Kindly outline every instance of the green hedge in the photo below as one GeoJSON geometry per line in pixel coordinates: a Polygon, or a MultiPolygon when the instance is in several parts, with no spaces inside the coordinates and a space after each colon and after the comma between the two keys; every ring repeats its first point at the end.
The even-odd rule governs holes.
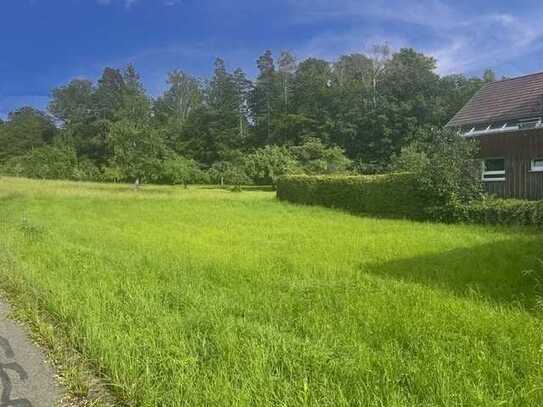
{"type": "Polygon", "coordinates": [[[429,216],[436,220],[447,222],[474,223],[478,224],[535,226],[539,228],[543,228],[543,201],[532,201],[509,199],[488,198],[468,205],[460,205],[452,207],[432,208],[429,212],[429,216]]]}
{"type": "Polygon", "coordinates": [[[488,198],[466,205],[453,205],[438,207],[432,207],[428,204],[429,200],[417,189],[417,181],[414,175],[405,173],[395,174],[363,176],[290,176],[278,179],[277,193],[278,199],[301,204],[318,205],[345,210],[350,212],[389,217],[402,217],[422,220],[424,219],[452,223],[461,223],[532,226],[543,228],[543,201],[534,201],[488,198]]]}
{"type": "Polygon", "coordinates": [[[301,204],[318,205],[345,210],[355,213],[362,213],[380,216],[417,218],[425,217],[425,201],[417,191],[415,178],[412,174],[403,173],[397,174],[362,176],[291,176],[280,178],[277,183],[277,199],[301,204]]]}

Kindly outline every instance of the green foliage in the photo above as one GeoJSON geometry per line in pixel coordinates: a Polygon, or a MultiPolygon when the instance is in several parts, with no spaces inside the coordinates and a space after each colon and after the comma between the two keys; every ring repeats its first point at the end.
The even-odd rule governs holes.
{"type": "Polygon", "coordinates": [[[201,106],[204,97],[201,84],[199,80],[184,72],[176,70],[168,74],[168,78],[167,82],[169,87],[162,96],[157,99],[154,104],[154,112],[155,120],[162,124],[178,129],[185,123],[191,112],[201,106]]]}
{"type": "Polygon", "coordinates": [[[329,147],[325,145],[317,138],[308,138],[302,145],[290,147],[290,150],[297,159],[301,167],[305,173],[310,175],[325,174],[338,174],[345,173],[352,163],[344,154],[344,151],[339,147],[329,147]]]}
{"type": "Polygon", "coordinates": [[[3,168],[3,172],[8,175],[22,176],[30,178],[51,179],[86,179],[80,175],[85,169],[85,163],[80,169],[74,147],[66,145],[55,145],[35,148],[29,153],[20,157],[15,157],[7,161],[3,168]]]}
{"type": "Polygon", "coordinates": [[[296,107],[297,112],[313,119],[323,120],[331,113],[329,107],[332,92],[330,84],[333,79],[332,66],[329,62],[322,60],[313,58],[309,58],[300,63],[297,69],[293,85],[293,103],[296,107]]]}
{"type": "Polygon", "coordinates": [[[87,124],[93,120],[95,115],[95,99],[94,95],[95,89],[93,83],[88,80],[74,79],[66,85],[53,89],[52,94],[52,99],[49,106],[49,111],[59,120],[63,121],[66,125],[77,124],[87,124]]]}
{"type": "Polygon", "coordinates": [[[79,181],[94,181],[99,180],[101,176],[99,168],[95,166],[93,161],[84,157],[83,157],[78,160],[76,167],[73,170],[72,174],[71,179],[79,181]]]}
{"type": "Polygon", "coordinates": [[[245,166],[247,174],[256,184],[263,185],[275,185],[279,177],[300,172],[297,161],[292,153],[286,147],[274,146],[267,146],[257,150],[253,153],[247,156],[245,160],[245,166]]]}
{"type": "MultiPolygon", "coordinates": [[[[279,179],[277,183],[277,197],[281,200],[302,204],[317,205],[344,210],[355,213],[369,214],[379,216],[391,216],[415,219],[426,219],[450,223],[465,223],[499,225],[533,226],[543,229],[543,201],[529,201],[486,197],[466,202],[455,200],[436,206],[434,199],[435,195],[420,187],[420,176],[415,173],[393,173],[383,175],[334,177],[330,176],[288,176],[279,179]]],[[[404,161],[412,167],[426,161],[427,156],[421,156],[419,151],[407,148],[398,163],[404,161]]]]}
{"type": "Polygon", "coordinates": [[[423,197],[419,194],[416,186],[417,182],[414,176],[410,174],[401,173],[395,174],[364,176],[290,176],[279,179],[277,186],[277,197],[281,200],[302,204],[317,205],[346,210],[350,212],[368,214],[380,216],[388,216],[412,218],[419,218],[424,215],[425,203],[423,197]]]}
{"type": "Polygon", "coordinates": [[[93,110],[97,118],[99,119],[111,121],[116,121],[119,117],[118,113],[124,108],[123,103],[125,99],[126,84],[121,70],[109,67],[106,67],[101,77],[98,81],[94,94],[94,101],[93,110]]]}
{"type": "Polygon", "coordinates": [[[221,161],[213,164],[211,168],[208,171],[209,178],[214,183],[220,185],[232,185],[236,186],[252,184],[252,180],[247,174],[246,169],[242,162],[238,161],[221,161]]]}
{"type": "Polygon", "coordinates": [[[472,139],[467,139],[452,131],[434,129],[426,132],[422,137],[423,141],[417,142],[403,149],[398,158],[394,158],[391,166],[394,171],[409,171],[416,175],[419,192],[426,197],[429,203],[435,206],[448,206],[467,203],[481,198],[483,190],[480,162],[477,158],[478,150],[478,143],[472,139]]]}
{"type": "Polygon", "coordinates": [[[148,125],[151,119],[152,105],[151,100],[146,94],[146,92],[138,74],[133,65],[129,64],[123,72],[123,78],[124,86],[122,92],[122,97],[121,106],[116,113],[117,120],[125,120],[141,126],[148,125]]]}
{"type": "Polygon", "coordinates": [[[175,155],[172,155],[162,162],[162,168],[160,182],[173,185],[205,184],[209,182],[209,177],[200,167],[196,161],[175,155]]]}
{"type": "Polygon", "coordinates": [[[31,107],[24,107],[9,114],[8,119],[4,124],[0,125],[0,163],[11,158],[28,154],[34,148],[43,146],[52,141],[57,132],[57,130],[52,121],[50,116],[31,107]]]}
{"type": "MultiPolygon", "coordinates": [[[[98,81],[74,80],[53,90],[48,114],[26,108],[11,114],[6,122],[0,125],[0,162],[27,154],[33,148],[52,144],[53,138],[59,135],[76,150],[78,161],[89,160],[106,179],[159,181],[163,162],[171,152],[192,160],[206,168],[215,167],[212,175],[222,177],[216,167],[222,162],[232,162],[232,155],[245,155],[267,146],[286,146],[306,174],[324,174],[343,173],[352,168],[362,173],[381,173],[405,147],[415,141],[425,142],[424,128],[443,126],[450,118],[485,82],[494,79],[492,73],[486,73],[484,78],[467,78],[461,75],[439,77],[435,72],[435,60],[412,49],[402,49],[394,53],[386,46],[374,46],[367,54],[342,55],[335,61],[313,58],[297,61],[295,56],[285,50],[275,61],[271,51],[266,51],[257,61],[258,75],[252,82],[242,69],[229,70],[225,61],[217,57],[211,78],[201,80],[181,71],[170,72],[164,94],[153,100],[146,92],[136,69],[131,65],[121,68],[106,67],[98,81]],[[113,133],[120,133],[119,127],[133,127],[131,139],[138,139],[139,147],[113,146],[113,133]],[[158,151],[150,151],[148,139],[156,140],[158,151]]],[[[285,164],[268,162],[259,167],[254,165],[248,170],[258,182],[272,182],[285,164]]],[[[230,178],[242,180],[240,168],[228,171],[230,178]]]]}
{"type": "Polygon", "coordinates": [[[125,178],[125,176],[122,170],[118,167],[113,165],[109,165],[109,166],[104,167],[99,179],[102,181],[107,182],[111,182],[115,183],[123,181],[125,178]]]}
{"type": "Polygon", "coordinates": [[[440,207],[434,207],[429,210],[429,215],[436,220],[446,222],[454,222],[501,225],[534,226],[538,228],[543,228],[543,201],[531,201],[508,199],[499,199],[486,197],[487,198],[464,205],[459,204],[440,207]]]}
{"type": "Polygon", "coordinates": [[[148,182],[154,181],[158,178],[160,173],[161,163],[167,151],[163,135],[160,131],[147,126],[141,127],[135,125],[129,121],[124,120],[114,123],[111,127],[108,133],[107,140],[108,147],[112,152],[111,164],[122,172],[125,180],[148,182]]]}
{"type": "Polygon", "coordinates": [[[414,143],[402,148],[401,153],[397,156],[393,156],[390,168],[393,172],[409,172],[420,175],[429,170],[432,164],[432,160],[420,144],[414,143]]]}
{"type": "Polygon", "coordinates": [[[272,130],[272,123],[275,111],[280,111],[279,106],[281,103],[282,86],[280,78],[277,74],[274,59],[271,51],[267,50],[257,61],[257,66],[259,73],[255,82],[252,90],[249,95],[248,101],[254,122],[254,143],[258,146],[263,146],[270,143],[273,137],[272,130]]]}

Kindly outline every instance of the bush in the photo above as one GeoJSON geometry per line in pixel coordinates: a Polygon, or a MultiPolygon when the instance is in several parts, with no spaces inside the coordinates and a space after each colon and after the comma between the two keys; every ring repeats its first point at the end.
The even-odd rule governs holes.
{"type": "Polygon", "coordinates": [[[307,138],[303,145],[290,147],[290,150],[299,163],[304,173],[311,175],[338,174],[346,173],[348,168],[353,164],[345,155],[344,150],[338,147],[329,147],[325,145],[318,138],[307,138]]]}
{"type": "Polygon", "coordinates": [[[428,216],[434,220],[451,223],[454,222],[500,225],[511,225],[543,227],[543,201],[530,201],[507,199],[486,198],[481,200],[464,205],[456,205],[428,208],[428,216]]]}
{"type": "Polygon", "coordinates": [[[425,215],[426,202],[417,189],[417,183],[415,177],[408,173],[365,176],[292,176],[280,178],[277,184],[277,195],[279,199],[295,203],[317,205],[346,210],[355,213],[362,213],[383,216],[421,218],[425,215]]]}
{"type": "Polygon", "coordinates": [[[447,207],[466,204],[481,199],[483,192],[483,187],[480,162],[477,158],[478,150],[478,145],[476,141],[465,138],[455,132],[448,130],[433,130],[426,134],[424,142],[417,142],[402,149],[400,155],[392,158],[391,171],[407,171],[416,175],[419,192],[434,206],[440,206],[447,207]]]}
{"type": "Polygon", "coordinates": [[[76,166],[73,170],[71,179],[79,181],[93,181],[100,180],[101,176],[99,168],[88,158],[80,158],[76,166]]]}
{"type": "Polygon", "coordinates": [[[403,217],[421,220],[425,219],[449,223],[461,223],[520,226],[535,226],[543,229],[543,201],[531,201],[507,199],[485,198],[463,204],[458,202],[445,205],[434,205],[421,191],[415,174],[405,173],[392,173],[394,174],[363,176],[291,176],[280,178],[277,184],[277,193],[278,199],[300,204],[321,205],[327,207],[341,209],[351,212],[382,216],[403,217]]]}
{"type": "Polygon", "coordinates": [[[249,155],[245,160],[245,166],[247,175],[257,184],[262,185],[275,185],[278,178],[284,176],[300,172],[297,161],[291,152],[285,146],[266,146],[249,155]]]}
{"type": "Polygon", "coordinates": [[[196,161],[179,156],[172,156],[161,163],[162,173],[159,180],[164,183],[175,185],[204,184],[208,182],[209,178],[206,173],[202,170],[196,161]]]}
{"type": "Polygon", "coordinates": [[[22,176],[30,178],[51,179],[73,179],[75,175],[74,170],[78,164],[76,153],[74,148],[70,146],[55,145],[35,148],[28,154],[8,160],[4,166],[3,170],[6,175],[22,176]]]}
{"type": "Polygon", "coordinates": [[[223,185],[233,185],[237,186],[244,185],[250,185],[252,182],[251,178],[247,175],[244,165],[236,161],[222,161],[214,163],[207,173],[210,180],[216,184],[223,185]]]}
{"type": "Polygon", "coordinates": [[[103,167],[102,172],[100,177],[100,181],[117,183],[122,181],[126,179],[127,177],[126,176],[120,168],[114,165],[103,167]]]}

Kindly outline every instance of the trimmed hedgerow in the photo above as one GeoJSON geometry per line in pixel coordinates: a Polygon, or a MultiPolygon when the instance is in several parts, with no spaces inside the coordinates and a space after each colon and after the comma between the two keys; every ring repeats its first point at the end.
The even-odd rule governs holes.
{"type": "Polygon", "coordinates": [[[469,223],[480,224],[534,226],[543,229],[543,201],[530,201],[507,199],[486,198],[466,204],[454,204],[435,206],[431,198],[421,191],[415,175],[406,173],[364,176],[291,176],[280,178],[277,184],[277,195],[279,199],[295,203],[317,205],[346,210],[350,212],[392,217],[402,217],[422,220],[423,219],[452,223],[469,223]]]}
{"type": "Polygon", "coordinates": [[[436,207],[428,210],[429,216],[436,220],[447,222],[476,223],[481,224],[535,226],[539,228],[543,228],[543,201],[532,201],[509,199],[486,198],[482,200],[474,202],[468,205],[461,205],[445,207],[436,207]]]}
{"type": "Polygon", "coordinates": [[[418,192],[415,178],[412,174],[404,173],[364,176],[311,176],[299,175],[280,178],[277,183],[277,195],[278,199],[300,204],[319,205],[340,209],[355,213],[362,213],[383,216],[417,218],[424,217],[426,204],[423,196],[418,192]]]}

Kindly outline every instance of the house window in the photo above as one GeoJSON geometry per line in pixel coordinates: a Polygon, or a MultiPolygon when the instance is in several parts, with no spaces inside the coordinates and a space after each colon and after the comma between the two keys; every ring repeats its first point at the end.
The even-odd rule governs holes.
{"type": "Polygon", "coordinates": [[[539,158],[531,160],[531,171],[534,172],[543,172],[543,158],[539,158]]]}
{"type": "Polygon", "coordinates": [[[505,160],[502,158],[493,158],[484,160],[483,165],[483,181],[505,181],[505,160]]]}

